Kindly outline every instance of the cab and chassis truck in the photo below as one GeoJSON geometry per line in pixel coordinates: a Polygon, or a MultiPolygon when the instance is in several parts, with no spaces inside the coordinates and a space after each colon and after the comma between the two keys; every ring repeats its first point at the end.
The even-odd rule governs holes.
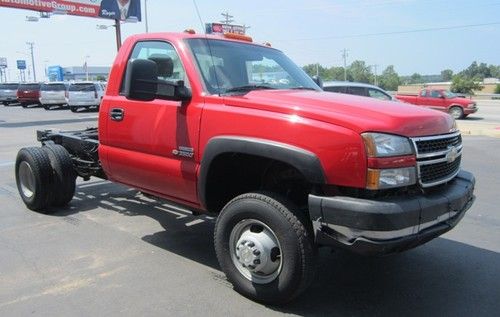
{"type": "Polygon", "coordinates": [[[76,178],[97,177],[130,186],[148,194],[189,207],[195,213],[217,214],[214,235],[214,245],[220,266],[236,291],[255,300],[268,303],[281,303],[291,300],[305,290],[313,280],[318,247],[327,246],[346,249],[363,255],[382,255],[400,252],[420,245],[448,231],[460,221],[473,202],[475,180],[472,174],[461,170],[462,140],[452,117],[447,114],[419,107],[361,97],[323,92],[319,86],[278,49],[248,42],[246,38],[227,38],[184,33],[157,33],[129,37],[118,53],[111,71],[109,84],[100,109],[98,128],[63,132],[44,130],[36,132],[42,147],[23,148],[18,153],[15,168],[17,185],[22,199],[29,209],[48,213],[68,204],[74,195],[76,178]]]}

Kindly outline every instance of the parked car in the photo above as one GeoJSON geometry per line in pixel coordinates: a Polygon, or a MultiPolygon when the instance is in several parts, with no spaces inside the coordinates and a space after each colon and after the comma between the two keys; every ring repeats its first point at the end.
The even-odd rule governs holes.
{"type": "Polygon", "coordinates": [[[13,103],[17,103],[17,92],[19,84],[17,83],[1,83],[0,86],[0,101],[4,106],[8,106],[8,105],[13,103]]]}
{"type": "Polygon", "coordinates": [[[62,107],[67,106],[67,101],[69,84],[62,82],[51,82],[49,83],[45,83],[41,85],[40,94],[40,102],[46,110],[50,110],[53,107],[62,107]]]}
{"type": "Polygon", "coordinates": [[[68,105],[72,112],[77,112],[81,108],[95,108],[99,109],[99,106],[103,97],[104,91],[102,85],[98,83],[92,82],[76,82],[71,84],[70,85],[68,91],[68,105]]]}
{"type": "Polygon", "coordinates": [[[39,98],[40,98],[40,91],[41,83],[23,83],[19,85],[17,93],[17,100],[23,108],[29,107],[27,106],[33,105],[37,106],[41,105],[39,98]]]}
{"type": "Polygon", "coordinates": [[[368,84],[355,82],[331,81],[323,83],[323,89],[324,91],[356,95],[361,96],[370,97],[383,100],[394,100],[394,98],[388,93],[382,89],[376,86],[368,84]]]}
{"type": "Polygon", "coordinates": [[[462,119],[478,111],[478,108],[475,102],[467,98],[461,97],[445,89],[431,89],[427,88],[421,90],[420,93],[415,95],[411,94],[397,94],[396,97],[398,100],[413,104],[446,112],[456,119],[462,119]]]}

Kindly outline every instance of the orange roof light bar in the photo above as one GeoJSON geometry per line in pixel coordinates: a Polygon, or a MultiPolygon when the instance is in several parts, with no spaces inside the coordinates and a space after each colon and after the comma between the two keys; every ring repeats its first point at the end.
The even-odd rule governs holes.
{"type": "Polygon", "coordinates": [[[225,33],[223,34],[225,38],[233,39],[238,40],[250,42],[253,42],[253,40],[250,36],[242,35],[244,34],[230,33],[225,33]]]}

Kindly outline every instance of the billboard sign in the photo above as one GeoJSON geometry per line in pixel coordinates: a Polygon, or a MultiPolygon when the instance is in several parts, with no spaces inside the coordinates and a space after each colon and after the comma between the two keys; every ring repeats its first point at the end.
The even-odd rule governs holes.
{"type": "Polygon", "coordinates": [[[234,33],[244,35],[245,35],[245,27],[241,25],[237,25],[218,23],[206,23],[206,33],[209,34],[215,34],[234,33]]]}
{"type": "Polygon", "coordinates": [[[0,68],[7,68],[7,58],[3,57],[0,57],[0,68]]]}
{"type": "Polygon", "coordinates": [[[0,0],[0,7],[7,7],[32,10],[42,12],[49,12],[55,14],[64,14],[89,17],[112,19],[141,21],[141,11],[140,0],[0,0]]]}
{"type": "Polygon", "coordinates": [[[25,70],[26,68],[26,61],[24,60],[18,60],[16,61],[17,65],[17,69],[21,70],[25,70]]]}

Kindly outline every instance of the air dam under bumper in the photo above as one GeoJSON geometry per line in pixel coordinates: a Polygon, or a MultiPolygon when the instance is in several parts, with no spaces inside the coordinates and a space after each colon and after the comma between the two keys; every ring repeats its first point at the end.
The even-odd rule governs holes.
{"type": "Polygon", "coordinates": [[[420,245],[452,229],[462,218],[474,201],[474,192],[475,178],[470,172],[460,171],[458,175],[447,184],[428,191],[425,195],[404,196],[385,198],[375,200],[361,199],[343,196],[329,197],[324,197],[309,195],[309,211],[315,233],[316,244],[342,247],[357,253],[368,255],[381,255],[403,251],[420,245]]]}

